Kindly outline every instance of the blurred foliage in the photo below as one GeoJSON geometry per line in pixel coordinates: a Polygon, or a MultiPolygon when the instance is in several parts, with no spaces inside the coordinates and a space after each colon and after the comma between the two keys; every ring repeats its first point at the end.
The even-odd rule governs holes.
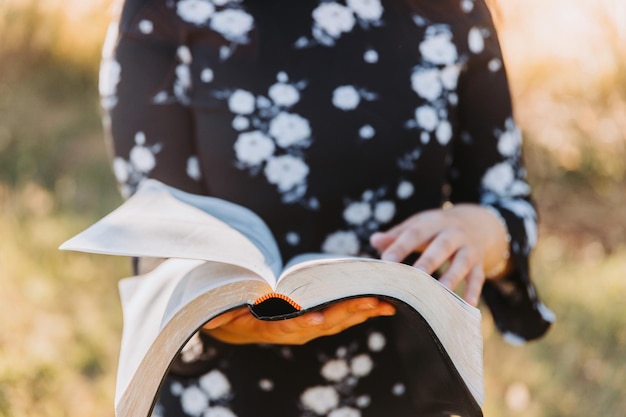
{"type": "MultiPolygon", "coordinates": [[[[99,51],[110,15],[110,0],[0,0],[0,232],[8,238],[0,239],[0,410],[1,417],[42,416],[113,416],[112,403],[121,318],[115,280],[131,273],[126,259],[57,252],[59,243],[107,213],[121,202],[110,170],[99,117],[96,83],[99,51]]],[[[557,417],[623,416],[626,409],[626,279],[625,215],[626,195],[626,29],[616,17],[626,10],[619,0],[567,0],[510,2],[492,0],[510,75],[518,121],[526,136],[526,158],[542,220],[541,240],[531,264],[542,296],[560,319],[546,338],[521,348],[504,344],[486,315],[484,326],[487,397],[485,416],[557,417]],[[572,20],[578,14],[584,21],[572,20]]]]}

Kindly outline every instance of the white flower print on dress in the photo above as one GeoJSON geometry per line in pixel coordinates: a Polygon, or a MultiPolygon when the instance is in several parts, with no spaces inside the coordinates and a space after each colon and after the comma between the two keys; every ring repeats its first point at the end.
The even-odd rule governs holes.
{"type": "Polygon", "coordinates": [[[391,201],[381,201],[376,203],[374,210],[374,219],[380,223],[383,224],[390,222],[395,215],[396,209],[395,203],[391,201]]]}
{"type": "Polygon", "coordinates": [[[181,395],[180,402],[183,411],[189,415],[193,416],[197,416],[201,415],[204,410],[208,407],[209,403],[209,399],[205,392],[196,386],[192,385],[184,389],[181,395]]]}
{"type": "Polygon", "coordinates": [[[184,21],[199,26],[208,26],[227,40],[232,44],[220,46],[220,58],[223,60],[228,59],[233,53],[238,44],[244,44],[249,42],[249,34],[254,27],[254,18],[242,8],[240,1],[220,0],[181,0],[176,3],[176,14],[184,21]]]}
{"type": "Polygon", "coordinates": [[[432,106],[428,105],[424,105],[417,108],[415,112],[415,118],[419,127],[430,132],[434,131],[437,126],[439,122],[439,118],[436,110],[432,106]]]}
{"type": "Polygon", "coordinates": [[[296,186],[303,183],[309,172],[309,166],[300,158],[288,154],[270,158],[268,161],[264,171],[266,177],[270,183],[277,185],[278,189],[283,192],[286,192],[292,189],[296,186]]]}
{"type": "Polygon", "coordinates": [[[379,20],[382,16],[383,12],[383,8],[380,0],[346,0],[346,4],[354,11],[358,18],[368,21],[374,21],[379,20]]]}
{"type": "Polygon", "coordinates": [[[508,196],[508,191],[515,180],[515,176],[513,168],[509,162],[501,162],[488,169],[482,179],[482,183],[485,188],[486,189],[500,196],[508,196]]]}
{"type": "Polygon", "coordinates": [[[188,96],[188,92],[192,86],[191,77],[191,72],[189,64],[180,64],[176,66],[175,71],[176,78],[174,84],[174,94],[181,102],[186,103],[189,101],[188,96]]]}
{"type": "Polygon", "coordinates": [[[396,193],[397,197],[400,199],[405,200],[409,198],[413,195],[414,191],[414,187],[412,183],[406,180],[401,182],[400,183],[397,188],[396,193]]]}
{"type": "Polygon", "coordinates": [[[306,37],[299,38],[295,43],[295,48],[303,48],[312,46],[316,44],[327,46],[334,46],[337,40],[343,35],[353,31],[357,24],[364,30],[368,29],[372,26],[380,26],[383,24],[382,17],[384,10],[380,0],[345,0],[346,5],[341,2],[320,0],[320,4],[312,11],[313,24],[312,29],[312,41],[306,37]]]}
{"type": "Polygon", "coordinates": [[[376,132],[374,128],[370,125],[363,125],[359,130],[359,136],[363,139],[367,140],[373,138],[376,132]]]}
{"type": "Polygon", "coordinates": [[[365,408],[369,406],[371,402],[371,397],[368,395],[362,395],[358,397],[355,402],[355,405],[360,408],[365,408]]]}
{"type": "Polygon", "coordinates": [[[350,407],[342,407],[331,411],[328,415],[328,417],[359,417],[362,415],[361,414],[360,410],[350,407]]]}
{"type": "Polygon", "coordinates": [[[459,64],[454,64],[452,65],[448,65],[442,69],[441,68],[440,77],[441,81],[444,88],[451,91],[457,89],[458,79],[460,74],[461,68],[459,64]]]}
{"type": "Polygon", "coordinates": [[[139,31],[145,35],[147,35],[151,34],[154,29],[154,24],[151,20],[145,19],[141,19],[141,20],[137,26],[139,29],[139,31]]]}
{"type": "Polygon", "coordinates": [[[512,118],[508,118],[505,123],[505,131],[496,130],[496,135],[498,138],[498,149],[501,155],[505,157],[512,157],[518,154],[521,147],[522,141],[521,131],[519,129],[512,118]]]}
{"type": "Polygon", "coordinates": [[[524,225],[527,238],[526,247],[524,250],[528,253],[536,244],[538,235],[537,226],[537,214],[535,209],[532,204],[527,201],[518,199],[502,199],[498,202],[502,205],[502,207],[510,211],[520,218],[524,219],[524,225]]]}
{"type": "Polygon", "coordinates": [[[470,28],[468,35],[468,44],[469,48],[472,53],[477,54],[481,53],[484,49],[485,45],[485,41],[481,29],[477,27],[470,28]]]}
{"type": "Polygon", "coordinates": [[[334,89],[332,99],[332,103],[335,107],[344,111],[350,111],[356,109],[362,100],[371,101],[378,99],[378,94],[368,91],[362,87],[358,89],[351,85],[343,85],[334,89]]]}
{"type": "Polygon", "coordinates": [[[112,162],[114,175],[119,184],[123,184],[127,182],[130,175],[129,170],[128,162],[122,158],[116,155],[112,162]]]}
{"type": "Polygon", "coordinates": [[[185,21],[191,23],[198,25],[201,25],[207,22],[215,12],[215,7],[211,1],[207,0],[181,0],[176,5],[176,11],[179,17],[185,21]]]}
{"type": "Polygon", "coordinates": [[[429,27],[428,27],[425,33],[425,38],[420,44],[419,49],[424,59],[429,62],[436,65],[447,65],[452,64],[457,60],[458,56],[457,50],[455,45],[452,41],[453,35],[449,28],[445,25],[434,25],[429,27]]]}
{"type": "Polygon", "coordinates": [[[202,417],[236,417],[236,415],[229,409],[221,406],[217,406],[215,407],[211,407],[207,410],[204,413],[202,417]]]}
{"type": "Polygon", "coordinates": [[[146,136],[144,132],[140,131],[135,134],[135,146],[131,149],[127,160],[118,156],[113,159],[113,171],[120,186],[120,191],[124,197],[129,197],[144,179],[146,179],[152,170],[156,165],[156,154],[162,149],[160,144],[147,145],[146,140],[146,136]]]}
{"type": "Polygon", "coordinates": [[[229,395],[231,391],[231,386],[225,375],[220,370],[213,370],[198,379],[199,386],[208,394],[209,399],[216,400],[229,395]]]}
{"type": "Polygon", "coordinates": [[[196,380],[191,385],[184,387],[181,383],[175,382],[171,387],[172,394],[180,397],[180,403],[183,410],[188,416],[201,417],[211,416],[218,417],[237,417],[228,407],[233,398],[231,385],[226,375],[219,370],[213,369],[196,380]]]}
{"type": "Polygon", "coordinates": [[[109,58],[107,59],[103,59],[100,66],[98,87],[101,98],[101,106],[106,110],[111,110],[117,103],[117,85],[119,84],[121,76],[121,66],[118,61],[113,58],[109,58]]]}
{"type": "Polygon", "coordinates": [[[210,68],[205,68],[200,72],[200,77],[201,81],[205,83],[209,83],[213,81],[214,77],[214,71],[210,68]]]}
{"type": "Polygon", "coordinates": [[[297,103],[300,99],[300,94],[298,89],[292,85],[283,82],[279,82],[273,85],[268,89],[268,94],[275,104],[279,106],[290,107],[297,103]]]}
{"type": "Polygon", "coordinates": [[[250,126],[250,120],[246,117],[241,115],[237,115],[233,120],[231,126],[232,124],[233,129],[237,130],[238,131],[242,131],[248,129],[250,126]]]}
{"type": "Polygon", "coordinates": [[[242,10],[234,9],[226,9],[215,13],[211,20],[210,27],[229,40],[238,43],[248,43],[247,34],[253,29],[254,21],[252,16],[242,10]]]}
{"type": "Polygon", "coordinates": [[[449,142],[452,137],[452,127],[450,123],[446,120],[442,120],[437,127],[435,135],[439,143],[444,146],[449,142]]]}
{"type": "Polygon", "coordinates": [[[351,31],[355,24],[356,20],[353,12],[350,8],[335,2],[324,2],[315,9],[313,10],[312,14],[315,24],[319,28],[324,32],[334,38],[339,38],[342,33],[351,31]]]}
{"type": "Polygon", "coordinates": [[[267,392],[272,391],[274,388],[274,382],[271,380],[266,378],[262,378],[259,382],[258,384],[260,389],[267,392]]]}
{"type": "Polygon", "coordinates": [[[199,359],[203,352],[203,344],[201,339],[198,333],[195,333],[189,341],[185,345],[182,349],[180,353],[180,358],[183,363],[189,363],[195,361],[199,359]]]}
{"type": "Polygon", "coordinates": [[[328,357],[323,354],[319,356],[321,363],[320,374],[330,384],[306,389],[301,396],[301,405],[304,411],[303,417],[311,417],[324,415],[328,417],[335,416],[357,417],[361,415],[361,409],[367,408],[371,402],[370,396],[366,394],[356,395],[362,390],[359,386],[360,380],[370,375],[374,367],[374,356],[385,348],[386,340],[381,332],[372,332],[363,339],[359,340],[353,340],[350,344],[337,347],[334,357],[328,357]]]}
{"type": "Polygon", "coordinates": [[[474,0],[462,0],[461,3],[461,9],[466,13],[470,13],[474,8],[474,0]]]}
{"type": "Polygon", "coordinates": [[[411,74],[411,85],[413,90],[421,97],[429,101],[433,101],[439,98],[443,91],[443,86],[440,79],[440,70],[433,68],[418,68],[411,74]]]}
{"type": "Polygon", "coordinates": [[[145,175],[152,171],[156,164],[155,154],[160,150],[160,145],[146,146],[146,137],[144,132],[140,131],[135,134],[135,145],[131,150],[129,156],[129,161],[134,170],[137,172],[145,175]]]}
{"type": "Polygon", "coordinates": [[[254,95],[247,91],[240,89],[236,89],[228,99],[228,104],[230,111],[234,113],[239,114],[247,115],[253,113],[255,109],[255,99],[254,95]]]}
{"type": "Polygon", "coordinates": [[[115,58],[115,54],[114,50],[116,45],[119,31],[116,22],[112,22],[108,27],[103,47],[102,60],[100,64],[98,86],[102,108],[107,111],[111,110],[117,103],[117,87],[120,81],[121,75],[121,65],[115,58]]]}
{"type": "Polygon", "coordinates": [[[309,139],[311,135],[311,129],[308,120],[299,115],[285,112],[280,112],[277,116],[270,121],[269,130],[269,134],[274,137],[278,145],[283,148],[287,148],[294,145],[304,145],[307,139],[309,139]]]}
{"type": "Polygon", "coordinates": [[[400,383],[396,383],[392,388],[392,391],[393,395],[397,396],[401,396],[402,395],[406,392],[406,388],[404,384],[400,383]]]}
{"type": "Polygon", "coordinates": [[[325,363],[321,370],[321,375],[329,381],[334,382],[339,381],[345,378],[350,372],[350,368],[347,362],[343,359],[335,359],[329,361],[325,363]]]}
{"type": "Polygon", "coordinates": [[[382,333],[378,332],[372,332],[368,337],[368,342],[367,340],[368,347],[371,351],[375,352],[379,352],[383,350],[386,344],[386,339],[382,333]]]}
{"type": "Polygon", "coordinates": [[[307,409],[312,411],[318,415],[325,415],[332,409],[336,408],[339,403],[339,395],[334,387],[330,386],[317,386],[306,389],[302,394],[300,400],[303,406],[307,409]]]}
{"type": "Polygon", "coordinates": [[[348,85],[342,86],[336,88],[333,92],[332,102],[334,106],[345,111],[350,110],[354,110],[358,105],[360,101],[360,96],[358,91],[352,86],[348,85]]]}
{"type": "MultiPolygon", "coordinates": [[[[422,62],[413,69],[411,76],[411,87],[417,95],[428,102],[416,108],[415,113],[415,118],[404,123],[406,128],[421,131],[419,138],[422,144],[428,144],[433,133],[440,145],[446,146],[454,136],[453,126],[448,121],[448,111],[450,106],[456,106],[458,102],[457,87],[462,65],[456,47],[452,41],[452,33],[447,25],[433,25],[426,28],[425,37],[419,48],[422,55],[422,62]]],[[[415,159],[408,153],[404,158],[400,159],[401,169],[412,169],[414,163],[406,163],[415,159]]]]}
{"type": "Polygon", "coordinates": [[[360,252],[360,242],[355,232],[351,231],[338,231],[328,235],[322,244],[321,248],[323,252],[331,254],[355,256],[360,252]]]}
{"type": "Polygon", "coordinates": [[[290,107],[298,103],[300,99],[300,90],[306,87],[306,81],[291,83],[286,73],[282,71],[277,74],[277,82],[268,87],[268,97],[254,94],[241,88],[231,92],[217,92],[215,97],[227,100],[229,110],[235,115],[231,125],[239,133],[234,144],[237,168],[249,170],[252,175],[257,175],[262,171],[269,183],[273,184],[282,195],[283,202],[288,203],[298,202],[315,211],[320,205],[315,197],[304,199],[307,189],[307,179],[309,168],[303,157],[303,150],[312,143],[312,131],[308,119],[290,111],[290,107]]]}
{"type": "Polygon", "coordinates": [[[177,52],[177,57],[180,61],[181,62],[188,65],[191,64],[192,60],[192,56],[191,51],[186,45],[182,45],[178,47],[177,52]]]}
{"type": "Polygon", "coordinates": [[[373,362],[371,358],[368,354],[362,354],[353,358],[350,363],[350,368],[353,375],[359,377],[363,377],[368,375],[372,371],[373,367],[373,362]]]}
{"type": "Polygon", "coordinates": [[[373,49],[368,49],[364,54],[363,58],[365,62],[372,64],[377,63],[379,59],[379,55],[377,51],[373,49]]]}
{"type": "Polygon", "coordinates": [[[503,68],[502,61],[498,58],[494,58],[490,60],[488,64],[488,69],[492,72],[496,72],[503,68]]]}
{"type": "Polygon", "coordinates": [[[236,154],[238,160],[244,164],[250,166],[255,166],[260,164],[268,159],[274,154],[275,146],[273,141],[265,134],[259,131],[241,133],[235,143],[234,147],[236,154]]]}
{"type": "Polygon", "coordinates": [[[384,198],[387,193],[386,188],[381,188],[377,190],[367,190],[362,193],[360,200],[346,201],[344,209],[342,213],[342,217],[346,224],[348,230],[343,230],[331,233],[326,238],[322,246],[322,251],[336,254],[353,255],[358,254],[361,248],[361,241],[366,242],[371,234],[380,229],[382,225],[386,224],[392,221],[396,213],[396,204],[391,200],[384,198]],[[349,252],[345,251],[349,248],[349,252]]]}
{"type": "Polygon", "coordinates": [[[372,210],[370,204],[367,202],[351,202],[346,208],[343,213],[343,218],[350,224],[356,225],[360,225],[366,222],[372,215],[372,210]]]}

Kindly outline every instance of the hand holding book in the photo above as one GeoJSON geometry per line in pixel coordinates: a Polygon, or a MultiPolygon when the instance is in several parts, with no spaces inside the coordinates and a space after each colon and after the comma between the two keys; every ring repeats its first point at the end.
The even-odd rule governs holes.
{"type": "Polygon", "coordinates": [[[300,344],[326,334],[334,334],[374,316],[395,315],[390,320],[398,327],[397,338],[399,353],[407,363],[406,375],[411,381],[413,401],[425,412],[443,411],[467,417],[480,417],[484,394],[482,370],[482,337],[480,327],[480,312],[426,273],[408,265],[369,258],[341,257],[325,254],[301,254],[284,264],[272,233],[258,216],[246,208],[215,198],[185,193],[153,180],[147,180],[137,192],[115,211],[62,245],[62,249],[104,254],[167,259],[149,273],[121,280],[120,285],[124,323],[116,389],[116,413],[118,417],[146,417],[150,415],[162,383],[173,360],[193,334],[203,327],[218,339],[238,344],[256,343],[300,344]]]}
{"type": "Polygon", "coordinates": [[[364,297],[338,302],[318,311],[313,311],[287,320],[273,321],[265,321],[259,320],[245,307],[225,313],[213,319],[203,326],[203,330],[215,338],[223,342],[237,344],[263,343],[291,345],[297,345],[304,344],[318,337],[333,335],[365,321],[370,318],[378,316],[390,316],[395,314],[395,307],[391,304],[373,297],[364,297]]]}
{"type": "Polygon", "coordinates": [[[400,261],[414,252],[422,253],[413,266],[431,274],[438,270],[448,261],[449,265],[440,278],[440,282],[453,290],[463,281],[466,281],[464,299],[473,306],[477,305],[486,276],[493,277],[492,271],[505,269],[508,258],[509,237],[505,225],[488,208],[475,204],[460,204],[448,209],[433,209],[416,214],[386,232],[375,233],[371,238],[371,243],[381,254],[381,258],[390,261],[400,261]]]}

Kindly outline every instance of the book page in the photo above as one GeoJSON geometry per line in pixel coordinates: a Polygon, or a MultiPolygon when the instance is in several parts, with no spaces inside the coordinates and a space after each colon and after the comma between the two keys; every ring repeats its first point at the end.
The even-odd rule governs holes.
{"type": "Polygon", "coordinates": [[[481,315],[479,310],[467,303],[456,294],[425,272],[405,264],[365,258],[319,258],[305,261],[288,268],[280,279],[277,290],[292,299],[305,310],[341,299],[366,296],[377,296],[388,297],[404,302],[424,317],[447,351],[467,385],[479,404],[484,400],[484,389],[482,377],[482,339],[480,323],[481,315]]]}
{"type": "Polygon", "coordinates": [[[116,403],[131,379],[139,364],[158,334],[162,325],[163,313],[166,309],[171,295],[179,281],[188,273],[195,268],[202,265],[203,261],[193,260],[178,260],[174,261],[166,261],[149,274],[123,279],[118,284],[122,304],[123,320],[124,326],[118,368],[116,398],[116,403]]]}
{"type": "MultiPolygon", "coordinates": [[[[175,316],[179,316],[179,321],[186,314],[184,310],[193,301],[229,284],[239,283],[239,287],[242,291],[230,292],[217,297],[208,297],[209,302],[197,314],[204,315],[204,320],[209,321],[212,313],[225,311],[240,305],[249,304],[264,291],[271,290],[264,280],[245,269],[231,265],[215,262],[206,262],[199,260],[171,259],[164,262],[152,271],[144,275],[127,278],[120,281],[119,288],[121,298],[124,324],[117,376],[116,399],[117,403],[136,372],[141,362],[161,332],[175,316]]],[[[188,327],[186,338],[192,335],[197,329],[197,323],[188,327]]]]}
{"type": "Polygon", "coordinates": [[[281,268],[280,255],[270,232],[260,218],[242,207],[217,199],[189,194],[167,186],[155,180],[146,180],[136,193],[117,209],[81,233],[61,245],[60,249],[105,254],[144,257],[195,259],[222,262],[240,266],[254,272],[268,281],[274,288],[276,275],[281,268]],[[213,211],[219,216],[245,231],[246,235],[218,218],[206,213],[203,209],[213,211]],[[192,206],[197,203],[202,209],[192,206]]]}
{"type": "Polygon", "coordinates": [[[164,187],[176,198],[181,201],[197,208],[215,217],[240,232],[259,248],[265,257],[267,263],[274,273],[275,277],[279,275],[283,266],[279,248],[271,231],[264,221],[254,212],[242,206],[222,199],[194,194],[184,192],[175,188],[166,186],[154,180],[149,180],[151,184],[146,184],[146,186],[153,187],[164,187]]]}

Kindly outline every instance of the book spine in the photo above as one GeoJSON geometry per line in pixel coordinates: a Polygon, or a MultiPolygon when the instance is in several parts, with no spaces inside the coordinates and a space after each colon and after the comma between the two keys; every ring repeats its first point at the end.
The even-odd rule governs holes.
{"type": "Polygon", "coordinates": [[[289,304],[298,311],[302,311],[302,307],[292,299],[284,295],[279,293],[271,292],[260,297],[255,300],[253,304],[256,306],[270,299],[275,298],[281,299],[289,304]]]}

